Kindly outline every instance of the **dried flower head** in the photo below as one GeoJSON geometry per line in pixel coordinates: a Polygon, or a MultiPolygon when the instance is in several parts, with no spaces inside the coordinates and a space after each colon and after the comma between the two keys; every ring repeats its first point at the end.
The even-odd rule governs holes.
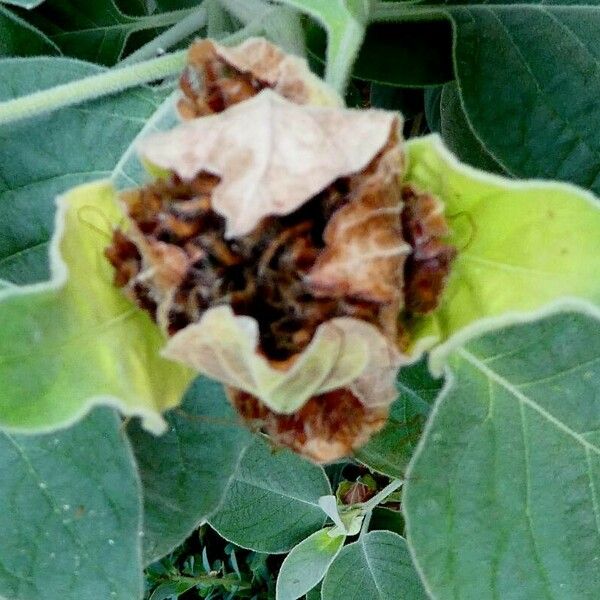
{"type": "Polygon", "coordinates": [[[424,314],[436,308],[455,251],[443,241],[448,231],[441,202],[402,183],[404,160],[399,115],[388,112],[313,105],[311,99],[332,96],[299,59],[289,58],[264,40],[251,40],[240,48],[227,50],[205,41],[190,50],[190,66],[181,80],[186,97],[180,107],[185,116],[203,115],[168,132],[145,139],[138,148],[143,157],[170,175],[121,196],[131,223],[127,232],[117,230],[107,256],[115,268],[115,282],[171,336],[163,353],[225,383],[234,406],[247,421],[260,423],[274,440],[318,461],[329,461],[352,452],[384,425],[389,406],[396,396],[395,377],[407,339],[398,318],[401,311],[424,314]]]}

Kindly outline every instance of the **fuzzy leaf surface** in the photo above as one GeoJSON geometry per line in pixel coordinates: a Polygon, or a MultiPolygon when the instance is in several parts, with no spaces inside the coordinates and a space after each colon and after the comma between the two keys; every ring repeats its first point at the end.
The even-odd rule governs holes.
{"type": "MultiPolygon", "coordinates": [[[[0,277],[22,285],[49,278],[48,245],[54,227],[55,197],[76,185],[92,180],[111,177],[122,156],[145,125],[146,121],[157,109],[163,95],[146,88],[139,88],[79,106],[61,109],[49,115],[0,126],[0,221],[3,227],[0,242],[0,277]]],[[[101,72],[98,66],[66,58],[26,58],[0,60],[0,102],[101,72]]]]}
{"type": "Polygon", "coordinates": [[[10,10],[5,7],[0,2],[0,56],[20,56],[43,55],[52,55],[58,53],[58,48],[47,36],[10,10]]]}
{"type": "Polygon", "coordinates": [[[146,432],[137,423],[129,427],[128,432],[138,464],[144,491],[144,548],[145,562],[149,563],[165,555],[185,540],[192,531],[217,509],[246,449],[252,441],[252,434],[240,422],[231,408],[220,384],[201,376],[193,383],[183,400],[181,409],[167,413],[168,431],[159,437],[146,432]]]}
{"type": "Polygon", "coordinates": [[[345,536],[330,537],[328,529],[323,529],[313,534],[294,547],[283,562],[278,576],[276,588],[277,600],[296,600],[308,592],[314,587],[319,584],[329,567],[344,546],[345,536]]]}
{"type": "Polygon", "coordinates": [[[325,515],[318,503],[319,497],[331,494],[331,489],[323,469],[289,451],[271,447],[258,438],[246,451],[233,477],[224,497],[222,507],[208,522],[224,538],[236,544],[259,552],[278,553],[286,552],[308,536],[321,528],[325,521],[325,515]]]}
{"type": "Polygon", "coordinates": [[[434,407],[430,422],[407,474],[404,502],[409,541],[432,598],[481,598],[581,600],[596,598],[600,587],[600,517],[598,499],[600,484],[600,331],[597,309],[591,314],[561,312],[530,323],[515,325],[472,339],[449,356],[450,381],[434,407]]]}
{"type": "Polygon", "coordinates": [[[600,285],[597,275],[600,269],[600,204],[597,198],[572,185],[535,181],[516,181],[474,170],[460,163],[445,149],[436,135],[410,141],[408,179],[419,188],[435,193],[443,200],[451,229],[450,241],[457,247],[458,253],[440,306],[434,316],[414,321],[412,325],[415,339],[430,338],[445,341],[459,331],[483,319],[488,322],[510,312],[532,312],[564,296],[570,296],[600,302],[600,285]]]}
{"type": "Polygon", "coordinates": [[[393,22],[408,19],[448,18],[454,29],[454,67],[460,93],[468,121],[485,147],[507,171],[516,176],[567,180],[598,193],[600,189],[600,109],[597,99],[600,94],[600,47],[597,40],[600,27],[600,5],[597,0],[552,0],[548,2],[541,0],[485,2],[481,0],[449,0],[408,6],[404,2],[384,3],[376,18],[393,22]]]}
{"type": "Polygon", "coordinates": [[[0,597],[12,600],[31,600],[42,598],[48,600],[113,598],[117,600],[138,600],[142,595],[141,560],[141,508],[139,483],[131,450],[121,430],[120,420],[109,409],[98,409],[73,428],[42,436],[20,436],[0,432],[0,529],[3,535],[0,550],[0,597]]]}
{"type": "Polygon", "coordinates": [[[416,365],[401,368],[398,375],[397,386],[399,397],[391,406],[390,415],[384,428],[372,437],[370,441],[356,452],[356,458],[371,469],[395,478],[403,478],[413,451],[420,436],[431,406],[442,386],[443,380],[432,378],[424,360],[416,365]]]}
{"type": "Polygon", "coordinates": [[[373,531],[361,537],[358,541],[343,548],[329,568],[322,585],[322,600],[343,600],[356,596],[358,589],[362,598],[385,600],[425,600],[427,596],[412,563],[405,540],[400,536],[389,531],[373,531]]]}

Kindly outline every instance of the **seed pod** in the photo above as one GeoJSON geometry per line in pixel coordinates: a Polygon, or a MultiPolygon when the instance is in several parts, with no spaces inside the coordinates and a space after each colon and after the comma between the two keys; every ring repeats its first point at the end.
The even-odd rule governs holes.
{"type": "Polygon", "coordinates": [[[128,232],[117,231],[106,256],[116,268],[115,282],[171,336],[163,353],[225,383],[232,403],[244,419],[263,428],[275,440],[319,462],[333,460],[364,444],[385,423],[389,406],[396,396],[395,379],[398,368],[408,358],[402,354],[410,340],[398,321],[400,312],[428,313],[437,306],[455,251],[442,241],[447,232],[441,202],[402,183],[405,162],[400,117],[392,112],[312,105],[312,100],[334,97],[298,59],[287,57],[264,40],[251,40],[240,48],[225,50],[210,42],[192,47],[190,67],[183,78],[185,116],[206,115],[141,141],[140,156],[170,175],[145,187],[125,193],[122,199],[131,224],[128,232]],[[191,72],[199,85],[190,87],[191,72]]]}

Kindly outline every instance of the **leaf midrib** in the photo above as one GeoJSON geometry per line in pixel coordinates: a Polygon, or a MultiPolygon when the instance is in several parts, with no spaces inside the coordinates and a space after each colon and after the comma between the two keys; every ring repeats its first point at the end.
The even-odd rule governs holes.
{"type": "Polygon", "coordinates": [[[461,357],[480,371],[490,380],[494,382],[514,396],[520,403],[527,406],[536,412],[555,427],[568,435],[584,448],[588,451],[600,456],[600,448],[588,441],[579,433],[572,429],[549,412],[534,400],[524,394],[513,384],[504,377],[489,367],[481,360],[463,347],[456,351],[457,355],[461,357]]]}

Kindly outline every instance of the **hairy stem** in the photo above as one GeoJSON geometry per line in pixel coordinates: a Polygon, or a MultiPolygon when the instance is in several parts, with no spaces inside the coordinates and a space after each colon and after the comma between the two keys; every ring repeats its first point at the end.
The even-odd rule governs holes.
{"type": "Polygon", "coordinates": [[[396,479],[398,480],[394,480],[379,492],[372,498],[367,502],[362,505],[363,511],[371,511],[379,504],[395,491],[401,487],[404,481],[400,479],[396,479]]]}
{"type": "Polygon", "coordinates": [[[199,30],[206,25],[207,19],[207,12],[205,6],[200,6],[190,14],[170,28],[137,50],[120,62],[121,66],[139,62],[156,56],[162,51],[166,50],[199,30]]]}
{"type": "Polygon", "coordinates": [[[143,62],[109,70],[75,81],[0,103],[0,125],[32,117],[100,97],[116,93],[128,88],[164,78],[179,73],[185,64],[186,56],[186,50],[181,51],[143,62]]]}

